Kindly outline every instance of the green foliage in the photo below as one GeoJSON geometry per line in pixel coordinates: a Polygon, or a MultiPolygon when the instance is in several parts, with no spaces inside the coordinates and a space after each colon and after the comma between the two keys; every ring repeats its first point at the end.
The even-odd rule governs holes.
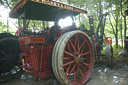
{"type": "MultiPolygon", "coordinates": [[[[122,46],[120,45],[118,45],[118,49],[122,49],[122,46]]],[[[112,48],[117,49],[117,46],[115,45],[112,46],[114,47],[112,48]]]]}
{"type": "Polygon", "coordinates": [[[0,23],[0,33],[7,32],[7,29],[4,29],[8,27],[1,22],[0,23]]]}
{"type": "Polygon", "coordinates": [[[10,5],[11,9],[15,3],[16,5],[16,2],[19,0],[0,0],[0,5],[4,5],[7,9],[10,5]]]}
{"type": "Polygon", "coordinates": [[[35,31],[33,32],[40,31],[42,28],[43,30],[43,22],[41,21],[34,20],[30,20],[28,26],[29,31],[35,31]]]}
{"type": "Polygon", "coordinates": [[[113,54],[114,58],[117,58],[122,57],[118,55],[120,51],[121,52],[124,50],[122,49],[113,48],[113,54]]]}
{"type": "Polygon", "coordinates": [[[11,29],[6,25],[4,24],[0,21],[0,33],[10,33],[14,35],[15,33],[15,31],[11,29]]]}

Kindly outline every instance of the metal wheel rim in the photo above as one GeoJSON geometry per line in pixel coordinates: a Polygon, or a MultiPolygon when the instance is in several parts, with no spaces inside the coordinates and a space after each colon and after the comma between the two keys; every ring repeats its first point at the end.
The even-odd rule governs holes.
{"type": "MultiPolygon", "coordinates": [[[[57,65],[55,69],[54,67],[54,70],[53,70],[55,74],[55,75],[57,78],[61,83],[62,84],[69,84],[67,85],[74,84],[84,84],[89,78],[91,74],[93,67],[93,61],[94,63],[93,59],[94,55],[93,56],[93,51],[91,43],[89,39],[85,33],[81,31],[74,31],[67,33],[65,36],[61,37],[61,40],[60,38],[55,48],[57,48],[59,52],[53,51],[54,52],[54,56],[53,54],[52,59],[53,57],[55,58],[53,63],[56,62],[58,63],[53,65],[57,65]],[[67,77],[65,74],[65,73],[68,74],[64,71],[67,70],[64,68],[66,68],[64,64],[65,60],[63,60],[63,55],[65,55],[65,52],[64,52],[66,48],[66,46],[68,42],[70,39],[71,38],[75,35],[77,35],[75,34],[86,37],[85,39],[87,40],[86,44],[89,45],[90,49],[89,47],[89,53],[90,59],[89,63],[91,63],[87,66],[89,66],[88,70],[85,74],[84,72],[85,75],[81,80],[80,82],[73,82],[68,78],[67,77]],[[61,42],[62,41],[64,42],[61,42]],[[59,50],[60,49],[62,50],[59,50]],[[59,57],[56,57],[57,56],[59,57]],[[60,62],[57,62],[58,61],[60,62]]],[[[79,66],[80,65],[75,65],[74,67],[75,69],[75,66],[79,66]]],[[[87,65],[86,63],[83,64],[87,65]]],[[[86,53],[84,54],[89,54],[87,53],[86,53]]],[[[74,71],[73,71],[74,73],[76,72],[74,71]]],[[[70,74],[72,73],[71,71],[70,74]]]]}

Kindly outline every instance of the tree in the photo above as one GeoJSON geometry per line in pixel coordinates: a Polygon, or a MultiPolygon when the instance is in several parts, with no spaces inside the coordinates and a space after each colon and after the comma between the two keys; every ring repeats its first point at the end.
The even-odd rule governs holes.
{"type": "MultiPolygon", "coordinates": [[[[126,24],[126,15],[123,14],[122,9],[122,2],[124,1],[121,0],[120,4],[121,8],[121,14],[124,19],[124,40],[126,38],[126,33],[127,29],[126,24]]],[[[126,48],[124,43],[124,45],[124,51],[126,48]]],[[[125,3],[127,3],[126,1],[125,3]]],[[[124,42],[125,42],[126,41],[124,41],[124,42]]]]}
{"type": "Polygon", "coordinates": [[[4,5],[5,7],[9,7],[11,10],[12,6],[19,0],[0,0],[0,5],[4,5]]]}

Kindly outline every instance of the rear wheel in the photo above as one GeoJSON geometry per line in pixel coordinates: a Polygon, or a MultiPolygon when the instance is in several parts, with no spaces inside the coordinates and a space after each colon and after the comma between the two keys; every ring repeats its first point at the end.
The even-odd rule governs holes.
{"type": "Polygon", "coordinates": [[[52,65],[54,73],[56,77],[61,84],[68,85],[79,85],[86,83],[90,76],[93,69],[93,65],[94,61],[93,58],[94,58],[92,45],[88,37],[84,32],[80,31],[72,31],[64,34],[59,38],[54,47],[52,58],[52,65]]]}
{"type": "Polygon", "coordinates": [[[17,37],[12,35],[8,33],[7,34],[5,33],[1,34],[0,35],[0,78],[3,78],[1,79],[8,77],[8,78],[11,77],[16,74],[20,72],[21,71],[19,59],[19,54],[21,51],[19,47],[19,42],[17,37]]]}

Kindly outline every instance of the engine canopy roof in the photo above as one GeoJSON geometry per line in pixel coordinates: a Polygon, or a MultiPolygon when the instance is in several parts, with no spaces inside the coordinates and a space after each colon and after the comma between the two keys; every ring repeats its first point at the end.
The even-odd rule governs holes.
{"type": "Polygon", "coordinates": [[[48,0],[19,0],[17,3],[12,9],[9,14],[10,17],[13,18],[19,18],[19,17],[23,18],[25,14],[25,18],[27,19],[34,20],[52,21],[53,21],[60,18],[64,18],[68,16],[73,16],[71,15],[75,16],[80,13],[85,13],[86,15],[87,11],[76,7],[65,4],[59,2],[48,0]]]}

